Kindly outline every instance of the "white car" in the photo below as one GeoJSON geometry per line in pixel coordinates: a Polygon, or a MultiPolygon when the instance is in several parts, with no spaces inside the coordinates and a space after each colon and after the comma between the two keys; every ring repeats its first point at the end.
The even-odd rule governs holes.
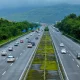
{"type": "Polygon", "coordinates": [[[19,44],[19,41],[15,42],[18,44],[19,44]]]}
{"type": "Polygon", "coordinates": [[[29,35],[32,36],[32,34],[29,35]]]}
{"type": "Polygon", "coordinates": [[[12,46],[8,48],[8,51],[13,51],[13,47],[12,46]]]}
{"type": "Polygon", "coordinates": [[[40,34],[37,35],[40,36],[40,34]]]}
{"type": "Polygon", "coordinates": [[[6,56],[7,55],[7,51],[6,50],[2,50],[4,51],[1,51],[1,56],[6,56]]]}
{"type": "Polygon", "coordinates": [[[67,52],[65,48],[61,50],[62,55],[63,54],[66,54],[67,52]]]}
{"type": "Polygon", "coordinates": [[[32,44],[30,43],[28,43],[27,47],[30,48],[32,48],[32,44]]]}
{"type": "Polygon", "coordinates": [[[7,62],[14,62],[15,60],[14,56],[8,56],[7,58],[7,62]]]}
{"type": "Polygon", "coordinates": [[[60,43],[60,47],[64,47],[64,44],[62,43],[60,43]]]}
{"type": "Polygon", "coordinates": [[[18,45],[17,41],[14,45],[14,46],[18,46],[18,45]]]}

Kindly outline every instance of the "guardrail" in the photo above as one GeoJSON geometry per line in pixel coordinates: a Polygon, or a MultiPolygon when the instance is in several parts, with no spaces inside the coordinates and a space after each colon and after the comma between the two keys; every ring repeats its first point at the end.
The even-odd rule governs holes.
{"type": "Polygon", "coordinates": [[[27,76],[31,66],[36,53],[36,49],[37,50],[41,39],[43,34],[42,34],[39,41],[37,46],[34,50],[27,64],[26,63],[26,68],[25,66],[24,70],[21,75],[19,79],[20,80],[26,80],[27,76]],[[28,66],[27,67],[27,65],[28,65],[28,66]]]}
{"type": "MultiPolygon", "coordinates": [[[[53,41],[52,39],[52,42],[55,50],[55,54],[58,66],[58,70],[60,77],[61,80],[69,80],[66,74],[65,70],[63,66],[63,64],[59,55],[58,54],[57,49],[56,51],[56,47],[53,41]]],[[[51,34],[50,32],[51,40],[52,38],[51,34]]]]}

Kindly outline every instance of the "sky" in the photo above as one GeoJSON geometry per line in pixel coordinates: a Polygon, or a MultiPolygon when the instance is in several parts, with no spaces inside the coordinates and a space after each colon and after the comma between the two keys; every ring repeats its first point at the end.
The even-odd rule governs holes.
{"type": "Polygon", "coordinates": [[[20,7],[33,6],[46,6],[56,4],[62,3],[75,4],[80,4],[80,0],[0,0],[0,8],[13,8],[20,7]]]}

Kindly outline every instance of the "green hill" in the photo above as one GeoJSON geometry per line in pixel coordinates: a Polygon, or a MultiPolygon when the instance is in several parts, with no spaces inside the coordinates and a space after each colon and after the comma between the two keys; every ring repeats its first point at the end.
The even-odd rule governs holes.
{"type": "Polygon", "coordinates": [[[35,8],[28,10],[27,11],[25,7],[24,12],[22,8],[19,12],[16,12],[15,10],[15,12],[8,15],[3,16],[5,15],[2,16],[5,18],[6,18],[10,20],[19,21],[26,20],[34,22],[40,22],[49,23],[53,23],[60,20],[64,18],[64,16],[66,16],[70,14],[70,13],[74,13],[78,15],[80,14],[80,5],[75,5],[63,4],[60,4],[52,6],[37,8],[35,8]]]}

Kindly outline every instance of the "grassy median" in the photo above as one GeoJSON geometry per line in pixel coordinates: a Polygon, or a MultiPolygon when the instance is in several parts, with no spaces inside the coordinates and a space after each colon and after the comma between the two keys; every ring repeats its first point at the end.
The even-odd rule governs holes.
{"type": "Polygon", "coordinates": [[[54,51],[54,47],[53,47],[51,38],[48,31],[45,31],[39,44],[38,48],[36,52],[36,54],[32,64],[31,68],[29,72],[26,80],[44,80],[44,78],[45,76],[45,80],[50,79],[54,79],[59,80],[58,76],[59,78],[57,71],[58,73],[58,69],[55,56],[54,53],[55,55],[54,51]],[[54,74],[56,70],[57,76],[58,77],[53,77],[56,76],[54,74]],[[53,74],[54,76],[52,76],[53,74]]]}

